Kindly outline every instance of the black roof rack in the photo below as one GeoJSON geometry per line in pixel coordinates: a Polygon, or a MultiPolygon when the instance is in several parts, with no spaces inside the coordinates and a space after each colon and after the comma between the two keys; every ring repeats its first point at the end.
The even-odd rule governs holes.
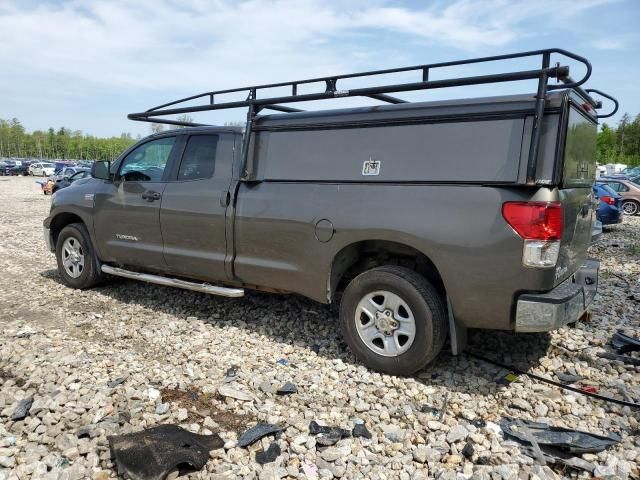
{"type": "Polygon", "coordinates": [[[596,115],[600,118],[611,116],[617,111],[618,103],[614,98],[597,90],[584,90],[580,87],[589,79],[593,68],[586,58],[562,49],[554,48],[454,61],[323,77],[207,92],[166,103],[142,112],[129,114],[128,118],[132,120],[183,126],[208,126],[204,124],[163,118],[163,116],[247,107],[247,121],[243,146],[243,157],[245,165],[254,118],[263,108],[286,113],[303,111],[285,104],[348,97],[365,97],[394,104],[407,103],[407,101],[388,94],[412,91],[538,79],[538,84],[536,95],[535,114],[527,168],[527,183],[534,184],[545,96],[548,91],[556,89],[574,89],[595,109],[601,107],[601,103],[593,99],[588,93],[596,93],[614,102],[614,110],[606,115],[596,115]],[[435,80],[429,80],[431,71],[438,68],[514,59],[540,56],[541,64],[539,69],[435,80]],[[418,81],[408,83],[388,84],[344,90],[340,89],[338,84],[340,80],[377,76],[403,72],[415,72],[420,76],[418,81]],[[583,64],[586,69],[584,76],[576,81],[569,76],[569,67],[557,63],[551,67],[551,54],[569,58],[583,64]],[[260,92],[279,87],[289,87],[291,94],[282,96],[260,98],[260,92]],[[299,85],[322,83],[326,86],[323,91],[312,93],[298,93],[299,85]],[[216,97],[233,93],[240,93],[247,96],[245,100],[216,102],[216,97]],[[182,106],[178,105],[202,99],[208,102],[200,105],[182,106]],[[560,84],[548,84],[549,78],[555,78],[560,84]]]}

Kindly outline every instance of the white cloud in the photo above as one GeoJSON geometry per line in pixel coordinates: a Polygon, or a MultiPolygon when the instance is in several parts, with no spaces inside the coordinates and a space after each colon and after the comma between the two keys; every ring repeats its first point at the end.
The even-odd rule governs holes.
{"type": "Polygon", "coordinates": [[[412,8],[394,5],[387,0],[359,0],[347,2],[336,0],[140,0],[133,2],[122,0],[66,0],[40,3],[0,0],[0,90],[12,99],[12,105],[43,105],[54,101],[73,109],[69,102],[109,95],[125,96],[134,92],[156,92],[162,99],[177,92],[190,93],[234,86],[324,75],[331,72],[346,72],[375,67],[395,66],[414,61],[415,49],[402,50],[387,45],[385,39],[391,37],[424,48],[424,60],[434,58],[429,49],[449,48],[476,53],[503,47],[537,32],[531,30],[531,20],[544,20],[538,26],[560,21],[570,26],[572,16],[610,0],[540,0],[536,1],[478,0],[437,1],[412,8]]]}

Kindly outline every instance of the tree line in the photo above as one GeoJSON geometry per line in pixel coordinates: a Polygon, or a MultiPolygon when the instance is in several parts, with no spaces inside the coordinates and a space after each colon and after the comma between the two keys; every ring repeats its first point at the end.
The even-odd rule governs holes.
{"type": "Polygon", "coordinates": [[[598,155],[597,159],[600,164],[617,163],[625,164],[629,166],[636,166],[640,165],[640,113],[632,119],[630,115],[625,113],[618,123],[617,127],[611,127],[607,124],[603,123],[600,130],[597,143],[598,149],[598,155]]]}
{"type": "MultiPolygon", "coordinates": [[[[28,133],[16,117],[8,120],[0,119],[0,158],[5,157],[53,159],[98,160],[113,160],[123,151],[141,137],[133,138],[130,133],[123,133],[119,136],[107,137],[97,137],[64,127],[58,129],[50,128],[46,131],[38,130],[28,133]]],[[[600,164],[619,163],[630,165],[640,165],[640,113],[633,118],[625,113],[615,127],[603,123],[598,134],[597,145],[597,160],[600,164]]],[[[159,124],[153,124],[149,127],[152,133],[160,131],[165,127],[159,124]]],[[[178,119],[185,121],[192,121],[187,114],[178,119]]]]}

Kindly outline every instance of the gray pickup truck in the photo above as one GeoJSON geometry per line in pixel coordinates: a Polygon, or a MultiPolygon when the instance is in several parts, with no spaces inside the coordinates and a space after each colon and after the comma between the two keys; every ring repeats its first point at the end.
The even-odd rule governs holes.
{"type": "Polygon", "coordinates": [[[397,375],[413,374],[434,359],[449,337],[454,354],[464,347],[467,328],[538,332],[558,328],[579,319],[596,293],[599,263],[586,257],[595,216],[591,187],[594,180],[597,118],[601,103],[590,96],[593,92],[617,102],[604,93],[580,88],[592,72],[588,60],[564,50],[554,49],[204,93],[129,115],[132,120],[166,123],[186,127],[158,133],[138,142],[113,162],[94,162],[92,179],[59,191],[53,196],[50,214],[44,222],[45,238],[56,255],[60,277],[69,287],[85,289],[96,285],[108,274],[225,296],[241,297],[246,289],[299,294],[324,304],[340,299],[340,322],[344,337],[356,356],[370,368],[397,375]],[[409,102],[390,93],[522,80],[538,82],[535,94],[429,102],[409,102]],[[540,58],[540,69],[430,81],[430,73],[438,68],[540,58]],[[174,119],[174,115],[229,108],[248,108],[246,128],[208,126],[174,119]],[[362,96],[381,104],[356,108],[305,111],[291,104],[362,96]],[[569,76],[569,67],[550,63],[553,55],[581,65],[587,71],[578,82],[569,76]],[[414,83],[375,84],[391,74],[420,76],[414,83]],[[374,86],[340,90],[354,80],[373,80],[374,86]],[[267,108],[280,113],[262,115],[267,108]]]}

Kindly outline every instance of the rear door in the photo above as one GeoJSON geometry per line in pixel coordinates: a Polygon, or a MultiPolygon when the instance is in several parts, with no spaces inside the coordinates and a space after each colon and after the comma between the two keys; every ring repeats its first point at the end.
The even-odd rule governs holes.
{"type": "Polygon", "coordinates": [[[224,264],[227,248],[225,229],[225,217],[231,196],[229,191],[232,175],[234,135],[227,133],[212,134],[203,132],[189,135],[179,162],[175,162],[174,170],[164,192],[160,214],[161,231],[164,242],[164,257],[171,272],[203,280],[217,281],[226,279],[224,264]]]}
{"type": "Polygon", "coordinates": [[[578,269],[586,258],[586,253],[591,241],[592,225],[595,220],[595,210],[596,206],[592,190],[592,186],[595,179],[597,126],[594,120],[573,106],[569,106],[568,124],[567,124],[561,187],[559,193],[563,208],[563,234],[560,253],[556,271],[556,283],[560,283],[578,269]]]}
{"type": "Polygon", "coordinates": [[[176,136],[168,136],[149,140],[137,146],[118,164],[113,181],[105,181],[95,194],[94,227],[101,257],[105,260],[125,265],[139,266],[155,270],[166,270],[166,265],[162,251],[162,236],[160,228],[160,207],[168,176],[170,160],[175,150],[176,136]]]}

